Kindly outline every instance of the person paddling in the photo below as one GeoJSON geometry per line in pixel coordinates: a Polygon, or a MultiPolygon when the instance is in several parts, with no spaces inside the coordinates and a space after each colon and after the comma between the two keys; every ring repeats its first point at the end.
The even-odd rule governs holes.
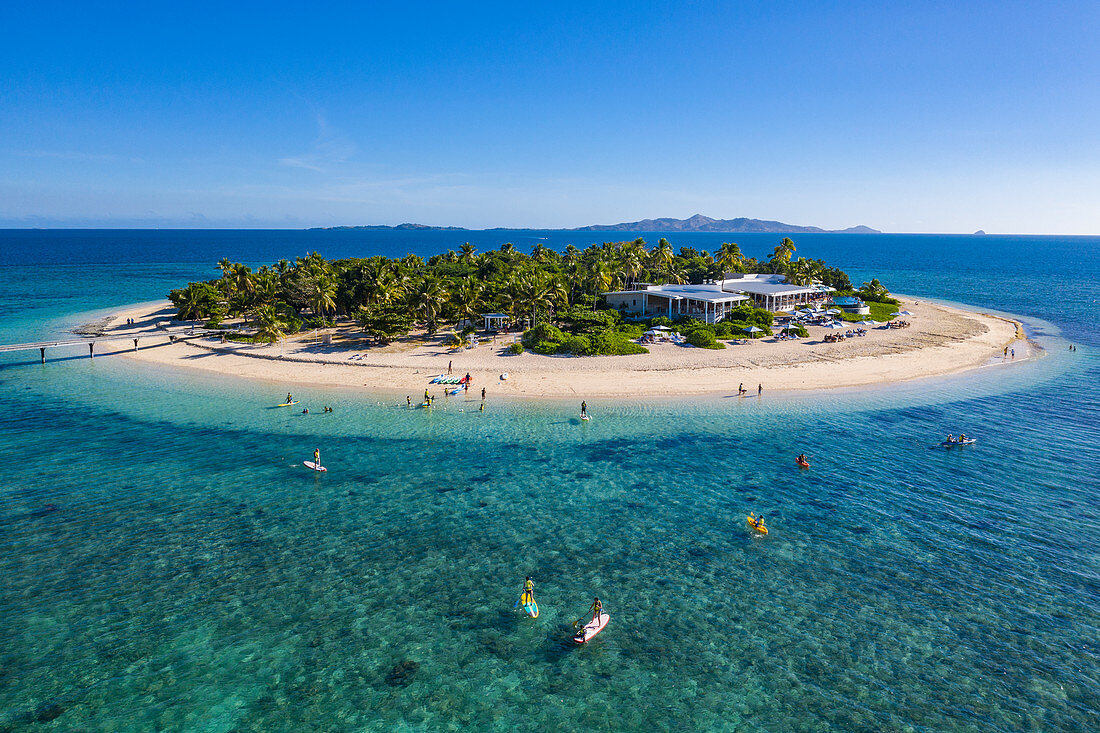
{"type": "Polygon", "coordinates": [[[293,402],[293,398],[291,393],[288,393],[286,400],[286,403],[289,404],[293,402]]]}
{"type": "Polygon", "coordinates": [[[593,603],[591,607],[592,613],[593,611],[592,621],[597,621],[601,615],[602,609],[602,604],[598,597],[595,597],[593,603]]]}
{"type": "Polygon", "coordinates": [[[582,401],[581,408],[581,417],[584,418],[588,416],[587,413],[587,406],[586,401],[582,401]]]}
{"type": "Polygon", "coordinates": [[[531,603],[534,601],[533,594],[533,582],[530,576],[526,576],[520,601],[521,605],[526,605],[531,603]]]}
{"type": "Polygon", "coordinates": [[[320,467],[319,453],[319,449],[315,449],[313,456],[313,461],[315,466],[320,467]]]}

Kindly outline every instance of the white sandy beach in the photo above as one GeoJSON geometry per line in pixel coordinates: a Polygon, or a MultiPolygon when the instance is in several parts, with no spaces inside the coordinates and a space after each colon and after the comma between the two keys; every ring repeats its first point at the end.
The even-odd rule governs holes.
{"type": "MultiPolygon", "coordinates": [[[[296,385],[332,385],[421,396],[431,376],[446,372],[451,362],[454,375],[470,374],[475,395],[485,386],[490,395],[535,397],[572,395],[594,397],[735,393],[741,383],[752,393],[761,384],[765,390],[812,390],[873,385],[952,374],[1001,360],[1004,348],[1016,349],[1016,360],[1023,360],[1032,352],[1018,323],[1000,317],[973,313],[916,299],[906,299],[902,306],[912,312],[911,327],[902,329],[870,328],[866,336],[835,343],[823,343],[824,327],[810,327],[810,338],[794,341],[757,340],[734,343],[719,351],[665,344],[651,345],[649,355],[575,357],[504,353],[516,336],[500,336],[475,348],[452,351],[442,345],[443,334],[427,339],[415,336],[383,347],[370,345],[353,324],[293,337],[276,345],[224,343],[218,338],[198,338],[168,343],[168,336],[183,337],[194,324],[171,321],[173,311],[168,303],[146,304],[122,310],[104,326],[103,340],[139,338],[140,350],[120,349],[117,353],[148,363],[227,374],[272,382],[287,390],[296,385]],[[321,334],[331,333],[332,345],[322,345],[321,334]]],[[[440,394],[443,388],[433,384],[428,389],[440,394]]]]}

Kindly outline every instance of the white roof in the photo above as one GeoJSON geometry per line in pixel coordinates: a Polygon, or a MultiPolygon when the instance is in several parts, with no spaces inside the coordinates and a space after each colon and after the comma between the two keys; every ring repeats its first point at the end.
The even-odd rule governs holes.
{"type": "Polygon", "coordinates": [[[687,299],[710,302],[738,302],[747,299],[744,295],[721,290],[720,286],[716,284],[670,284],[666,285],[650,286],[643,291],[613,291],[604,293],[605,297],[609,295],[634,295],[645,294],[678,300],[687,299]]]}
{"type": "Polygon", "coordinates": [[[732,290],[762,295],[791,295],[805,293],[819,292],[816,288],[791,285],[786,283],[762,282],[755,282],[751,280],[737,280],[733,281],[725,281],[724,286],[732,290]]]}

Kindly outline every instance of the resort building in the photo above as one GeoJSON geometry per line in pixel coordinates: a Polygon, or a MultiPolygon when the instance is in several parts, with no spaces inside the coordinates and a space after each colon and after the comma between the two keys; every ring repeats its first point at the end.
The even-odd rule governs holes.
{"type": "Polygon", "coordinates": [[[610,306],[627,313],[636,313],[642,317],[690,315],[707,323],[715,323],[743,302],[750,301],[758,307],[774,311],[792,309],[824,300],[833,289],[822,285],[798,286],[786,283],[784,275],[729,273],[720,281],[691,284],[640,285],[638,290],[608,292],[603,294],[610,306]]]}
{"type": "Polygon", "coordinates": [[[603,294],[610,306],[628,313],[636,313],[643,317],[665,316],[672,318],[682,315],[688,315],[712,324],[720,320],[730,311],[749,299],[745,295],[723,291],[719,283],[681,285],[647,285],[641,290],[607,292],[603,294]]]}

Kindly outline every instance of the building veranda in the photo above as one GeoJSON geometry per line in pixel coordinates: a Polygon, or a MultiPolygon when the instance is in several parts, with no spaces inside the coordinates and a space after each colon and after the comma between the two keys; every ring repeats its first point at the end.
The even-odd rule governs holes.
{"type": "Polygon", "coordinates": [[[750,301],[757,307],[773,311],[791,310],[803,306],[816,304],[828,298],[833,289],[820,284],[801,286],[788,283],[783,275],[729,273],[722,280],[693,284],[668,284],[662,285],[640,284],[637,290],[613,291],[602,294],[610,306],[625,313],[635,313],[642,317],[666,316],[670,318],[687,315],[711,324],[716,323],[741,304],[750,301]]]}

